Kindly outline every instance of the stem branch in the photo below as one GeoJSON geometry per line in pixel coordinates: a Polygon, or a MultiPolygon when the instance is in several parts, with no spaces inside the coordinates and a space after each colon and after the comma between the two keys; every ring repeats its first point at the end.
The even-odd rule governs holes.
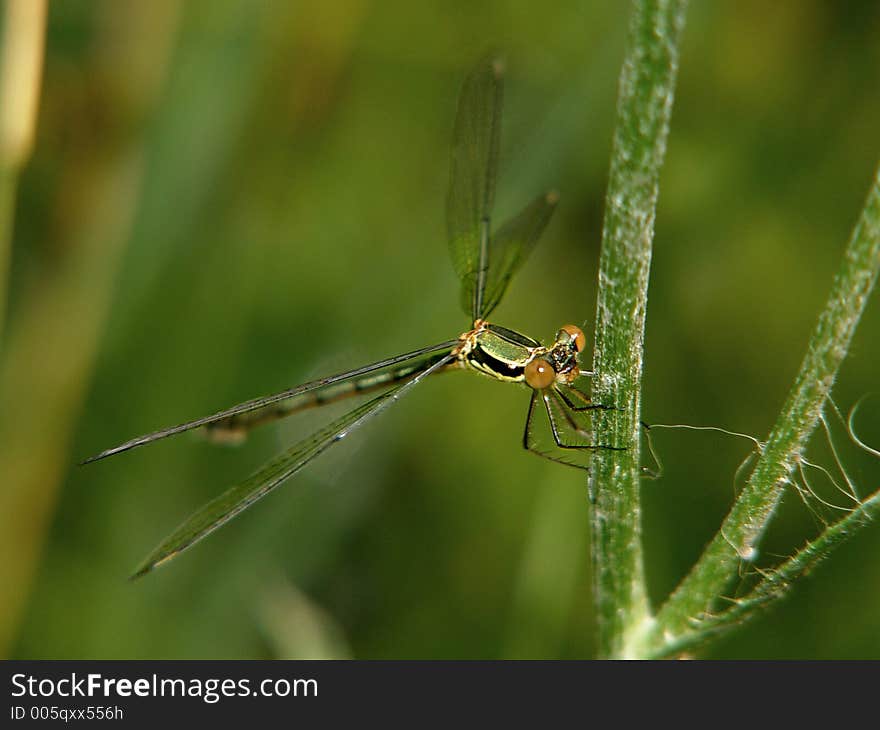
{"type": "Polygon", "coordinates": [[[817,424],[839,368],[880,270],[880,173],[877,169],[866,203],[848,244],[828,300],[812,334],[806,355],[788,398],[763,450],[749,481],[737,499],[722,526],[695,566],[674,592],[658,615],[658,626],[651,643],[656,646],[679,642],[684,634],[701,631],[701,623],[707,623],[717,602],[735,575],[740,560],[754,560],[759,542],[780,501],[793,469],[797,466],[810,436],[817,424]]]}

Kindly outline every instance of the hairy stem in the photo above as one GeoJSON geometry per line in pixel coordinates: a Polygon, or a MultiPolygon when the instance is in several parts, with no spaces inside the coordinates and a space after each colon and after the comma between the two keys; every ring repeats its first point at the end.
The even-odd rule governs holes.
{"type": "Polygon", "coordinates": [[[589,489],[594,502],[591,521],[595,596],[598,617],[600,654],[607,657],[638,656],[640,641],[652,622],[645,589],[640,530],[640,463],[639,458],[640,402],[645,316],[659,173],[664,158],[678,65],[678,46],[684,22],[685,0],[635,0],[629,34],[629,48],[620,76],[617,125],[614,137],[600,260],[594,360],[593,402],[616,407],[595,419],[595,443],[627,448],[623,451],[597,451],[592,462],[589,489]]]}
{"type": "Polygon", "coordinates": [[[794,555],[772,570],[765,573],[761,582],[746,596],[734,600],[731,606],[722,612],[706,617],[700,624],[700,630],[685,633],[676,641],[664,645],[663,654],[668,655],[686,650],[696,646],[710,638],[714,638],[761,614],[764,610],[784,597],[795,581],[807,574],[819,563],[827,559],[836,548],[844,543],[880,513],[880,492],[875,492],[845,517],[830,525],[817,537],[806,544],[794,555]]]}

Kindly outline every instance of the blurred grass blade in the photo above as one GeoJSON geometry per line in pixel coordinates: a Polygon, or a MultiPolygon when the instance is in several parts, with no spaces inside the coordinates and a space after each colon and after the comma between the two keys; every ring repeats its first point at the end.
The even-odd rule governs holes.
{"type": "Polygon", "coordinates": [[[620,76],[617,123],[614,137],[600,260],[594,360],[593,402],[617,407],[595,419],[595,443],[627,447],[627,451],[596,451],[591,465],[593,581],[599,626],[599,652],[608,658],[638,654],[638,641],[651,620],[645,585],[641,541],[639,436],[640,432],[640,395],[646,303],[659,175],[666,149],[686,3],[682,0],[636,0],[633,5],[628,50],[620,76]]]}
{"type": "Polygon", "coordinates": [[[0,656],[8,651],[30,590],[67,462],[72,430],[88,384],[121,256],[128,238],[139,199],[143,165],[143,120],[159,90],[176,18],[176,2],[167,0],[148,4],[94,4],[97,17],[113,16],[103,31],[115,34],[112,45],[106,36],[96,32],[91,55],[86,57],[92,71],[88,113],[103,120],[93,133],[102,139],[101,155],[83,151],[80,139],[82,118],[64,119],[71,134],[60,198],[75,211],[63,233],[63,244],[52,248],[53,259],[34,263],[38,273],[22,284],[14,321],[10,322],[0,370],[0,462],[4,465],[0,486],[0,554],[16,557],[0,561],[0,656]],[[112,85],[113,73],[125,67],[127,83],[112,85]],[[122,115],[95,113],[97,108],[105,112],[124,110],[122,115]],[[144,58],[147,64],[130,63],[131,57],[144,58]]]}
{"type": "Polygon", "coordinates": [[[273,658],[282,659],[334,660],[354,658],[343,628],[332,615],[313,598],[298,587],[279,576],[265,583],[257,607],[257,614],[264,633],[275,650],[273,658]]]}
{"type": "Polygon", "coordinates": [[[576,597],[585,572],[583,556],[587,548],[588,535],[581,493],[561,488],[557,480],[552,477],[539,486],[528,535],[519,563],[516,584],[511,604],[503,657],[510,659],[537,659],[564,655],[576,597]]]}
{"type": "Polygon", "coordinates": [[[46,0],[6,0],[0,42],[0,138],[0,353],[6,316],[8,273],[11,254],[16,193],[20,173],[30,157],[34,140],[44,52],[47,5],[46,0]]]}
{"type": "Polygon", "coordinates": [[[134,578],[140,577],[187,549],[230,520],[283,483],[332,445],[340,441],[352,430],[375,416],[427,376],[445,367],[455,356],[450,354],[401,384],[349,412],[292,446],[242,482],[232,487],[197,511],[182,524],[147,557],[135,572],[134,578]]]}

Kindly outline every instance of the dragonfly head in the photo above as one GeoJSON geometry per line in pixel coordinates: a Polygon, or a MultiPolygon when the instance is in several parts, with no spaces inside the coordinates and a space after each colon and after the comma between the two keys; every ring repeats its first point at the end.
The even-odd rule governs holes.
{"type": "Polygon", "coordinates": [[[542,390],[549,387],[555,382],[571,382],[579,376],[578,356],[586,344],[586,339],[582,330],[577,326],[569,324],[563,326],[557,333],[555,343],[542,354],[537,356],[526,365],[524,373],[526,383],[531,387],[537,390],[542,390]]]}
{"type": "Polygon", "coordinates": [[[586,338],[584,333],[578,326],[571,324],[566,324],[557,332],[556,339],[556,344],[573,348],[575,355],[583,351],[586,345],[586,338]]]}

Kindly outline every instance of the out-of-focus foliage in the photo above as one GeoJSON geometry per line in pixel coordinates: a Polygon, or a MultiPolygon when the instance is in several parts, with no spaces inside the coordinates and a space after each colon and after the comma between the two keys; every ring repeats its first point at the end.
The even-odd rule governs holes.
{"type": "MultiPolygon", "coordinates": [[[[122,439],[312,378],[454,336],[466,327],[446,249],[443,211],[452,118],[462,74],[489,48],[504,49],[509,66],[497,212],[502,218],[550,186],[562,193],[556,216],[493,318],[534,336],[549,338],[563,321],[592,321],[601,211],[628,8],[614,4],[376,3],[104,2],[52,4],[35,152],[19,183],[7,322],[0,354],[0,480],[4,561],[21,567],[0,589],[8,655],[25,658],[268,657],[585,657],[594,652],[584,475],[528,456],[519,445],[528,394],[464,373],[439,376],[218,533],[141,582],[124,580],[141,557],[191,511],[324,417],[314,413],[255,434],[243,449],[223,449],[185,436],[81,469],[75,462],[122,439]]],[[[873,2],[699,2],[691,7],[660,199],[648,315],[644,415],[648,421],[719,425],[763,437],[782,403],[880,154],[880,11],[873,2]]],[[[714,650],[724,657],[880,657],[880,531],[872,526],[800,586],[780,608],[714,650]]],[[[732,500],[734,472],[749,445],[717,435],[657,431],[666,476],[643,484],[647,570],[655,602],[672,588],[709,539],[732,500]]],[[[843,408],[878,386],[880,306],[870,304],[835,393],[843,408]]],[[[795,495],[789,496],[764,550],[788,553],[815,527],[795,495]]],[[[880,397],[862,405],[859,435],[880,444],[880,397]]],[[[868,492],[880,479],[880,463],[851,454],[849,466],[868,492]]]]}

